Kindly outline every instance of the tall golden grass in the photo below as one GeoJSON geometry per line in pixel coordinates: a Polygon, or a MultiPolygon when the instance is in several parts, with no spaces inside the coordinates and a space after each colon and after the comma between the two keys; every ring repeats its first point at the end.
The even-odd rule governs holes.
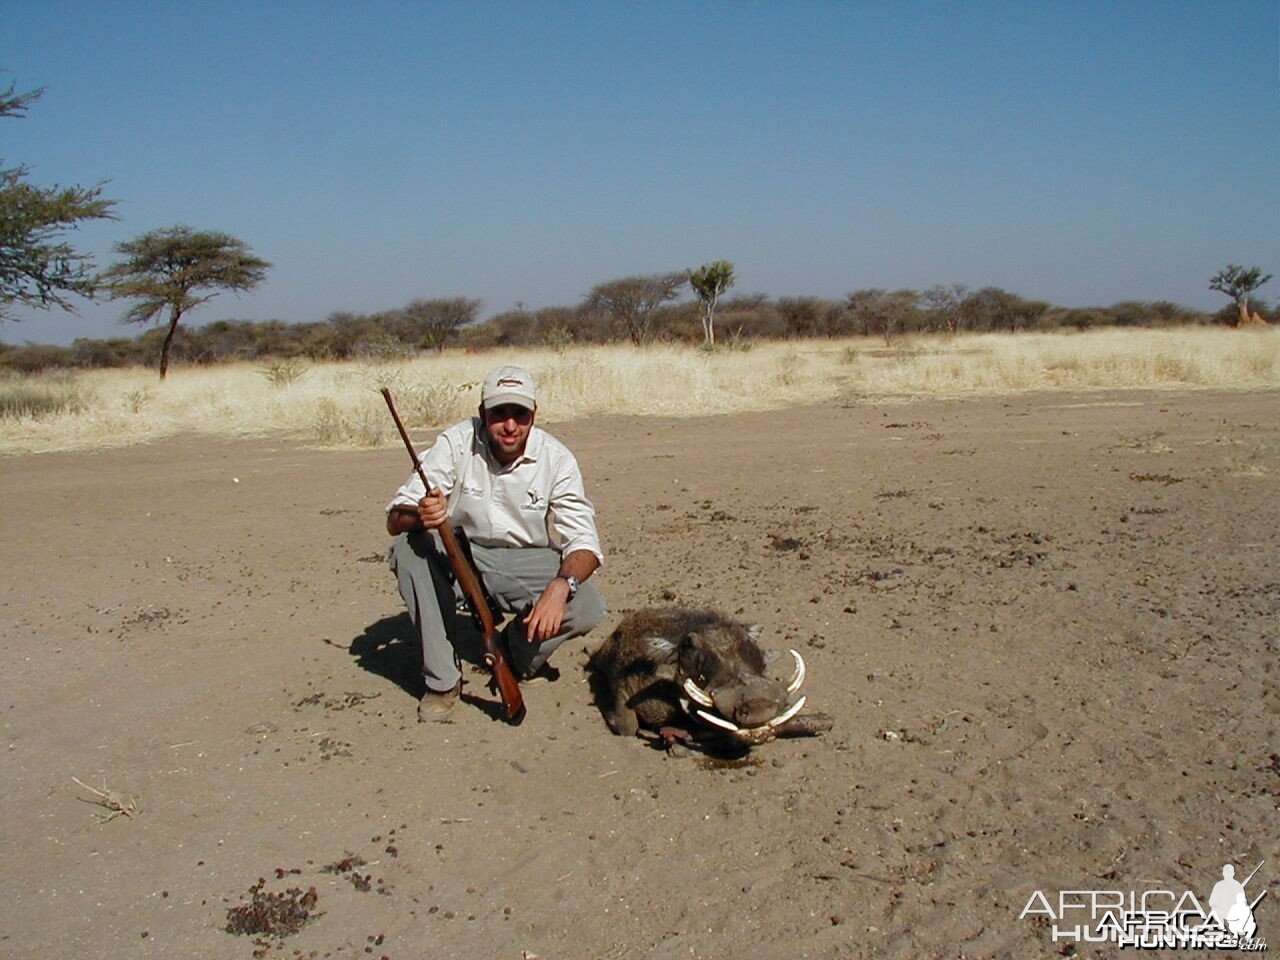
{"type": "Polygon", "coordinates": [[[540,382],[540,420],[545,423],[609,414],[691,416],[833,402],[874,402],[926,397],[948,398],[1060,389],[1273,389],[1280,386],[1280,329],[1181,328],[1166,330],[1109,329],[1082,333],[920,336],[893,341],[855,339],[757,343],[709,352],[681,345],[613,345],[468,354],[455,352],[384,364],[274,362],[174,369],[163,383],[148,369],[66,372],[0,381],[0,453],[26,453],[136,443],[182,433],[221,436],[287,434],[323,446],[376,446],[396,440],[377,389],[390,386],[407,423],[418,428],[447,424],[474,411],[484,374],[499,363],[525,364],[540,382]],[[61,390],[70,399],[40,413],[4,404],[4,395],[61,390]]]}

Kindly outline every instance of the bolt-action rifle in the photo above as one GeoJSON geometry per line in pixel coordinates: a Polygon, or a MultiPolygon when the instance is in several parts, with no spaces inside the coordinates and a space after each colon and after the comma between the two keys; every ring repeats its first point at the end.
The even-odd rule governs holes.
{"type": "MultiPolygon", "coordinates": [[[[484,659],[491,672],[490,691],[496,691],[501,699],[507,720],[517,723],[523,718],[525,709],[521,691],[505,655],[497,629],[495,617],[475,568],[463,551],[451,526],[446,522],[437,530],[452,568],[454,575],[479,623],[483,637],[484,659]]],[[[419,476],[428,492],[432,489],[409,436],[394,405],[389,389],[382,387],[381,392],[419,476]]]]}

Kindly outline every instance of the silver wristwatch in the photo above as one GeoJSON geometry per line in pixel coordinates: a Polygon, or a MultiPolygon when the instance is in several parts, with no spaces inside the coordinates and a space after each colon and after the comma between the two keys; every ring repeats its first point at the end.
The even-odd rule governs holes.
{"type": "Polygon", "coordinates": [[[579,588],[581,582],[575,576],[569,575],[571,576],[560,576],[559,579],[563,579],[568,584],[569,590],[569,599],[572,600],[576,594],[579,588]]]}

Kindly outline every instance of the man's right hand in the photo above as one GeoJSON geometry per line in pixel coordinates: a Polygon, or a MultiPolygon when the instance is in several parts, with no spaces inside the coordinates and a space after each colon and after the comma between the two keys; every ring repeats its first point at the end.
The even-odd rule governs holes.
{"type": "Polygon", "coordinates": [[[436,529],[444,525],[447,519],[448,501],[439,490],[431,490],[418,503],[418,516],[424,528],[430,530],[436,529]]]}
{"type": "Polygon", "coordinates": [[[415,505],[402,504],[392,508],[387,518],[387,531],[393,536],[422,529],[437,529],[447,521],[447,499],[437,490],[430,492],[415,505]]]}

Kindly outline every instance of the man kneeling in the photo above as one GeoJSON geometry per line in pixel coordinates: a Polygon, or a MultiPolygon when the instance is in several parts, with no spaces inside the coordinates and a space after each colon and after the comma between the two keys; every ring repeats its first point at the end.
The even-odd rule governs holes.
{"type": "Polygon", "coordinates": [[[526,369],[506,365],[488,374],[477,417],[445,429],[420,460],[433,489],[426,489],[415,471],[387,506],[387,530],[395,538],[389,562],[421,641],[426,692],[417,709],[420,722],[448,719],[458,699],[461,687],[457,606],[462,596],[435,531],[447,522],[466,533],[480,579],[500,612],[517,615],[502,630],[514,674],[524,680],[546,671],[547,658],[567,639],[585,634],[605,617],[603,598],[588,579],[603,561],[592,504],[586,497],[578,463],[565,445],[536,426],[535,382],[526,369]]]}

